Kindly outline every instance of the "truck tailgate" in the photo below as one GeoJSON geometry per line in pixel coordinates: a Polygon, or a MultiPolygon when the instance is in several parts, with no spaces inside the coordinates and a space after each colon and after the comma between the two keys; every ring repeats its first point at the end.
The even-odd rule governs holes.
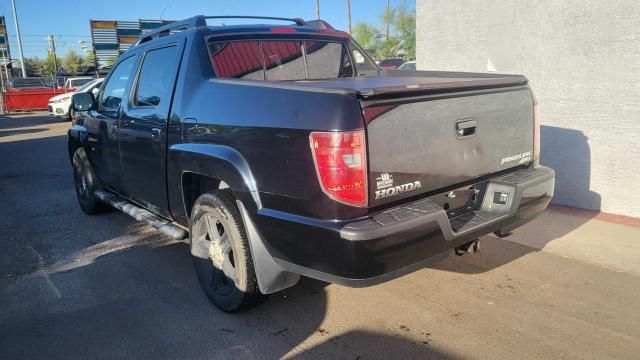
{"type": "Polygon", "coordinates": [[[370,99],[363,97],[362,104],[366,125],[369,160],[369,189],[370,205],[374,206],[460,184],[483,176],[526,164],[533,160],[533,101],[528,85],[519,85],[448,92],[417,96],[412,92],[403,93],[396,91],[385,100],[383,91],[374,91],[370,99]]]}

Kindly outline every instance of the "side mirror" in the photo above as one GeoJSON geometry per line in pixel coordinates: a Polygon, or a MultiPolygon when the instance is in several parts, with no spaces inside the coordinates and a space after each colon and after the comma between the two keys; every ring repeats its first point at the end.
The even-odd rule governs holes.
{"type": "Polygon", "coordinates": [[[74,93],[71,98],[72,108],[76,111],[87,111],[94,107],[96,101],[92,93],[86,92],[80,93],[74,93]]]}

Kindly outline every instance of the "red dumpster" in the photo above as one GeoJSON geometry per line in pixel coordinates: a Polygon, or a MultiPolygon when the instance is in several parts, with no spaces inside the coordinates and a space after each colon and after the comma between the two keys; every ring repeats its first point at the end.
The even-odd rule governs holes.
{"type": "Polygon", "coordinates": [[[7,89],[2,94],[5,112],[38,110],[46,110],[47,108],[49,99],[54,96],[69,91],[62,88],[44,88],[11,89],[7,89]]]}

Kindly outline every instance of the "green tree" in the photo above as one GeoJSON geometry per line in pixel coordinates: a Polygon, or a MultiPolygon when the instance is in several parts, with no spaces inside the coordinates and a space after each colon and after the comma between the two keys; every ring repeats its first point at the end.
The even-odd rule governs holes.
{"type": "Polygon", "coordinates": [[[416,51],[416,17],[414,9],[408,9],[404,4],[398,7],[395,19],[394,26],[397,33],[397,36],[400,42],[400,46],[405,52],[406,59],[414,60],[416,51]]]}
{"type": "Polygon", "coordinates": [[[45,72],[45,60],[37,57],[33,57],[24,59],[25,63],[25,67],[27,74],[27,76],[32,77],[42,77],[45,72]]]}
{"type": "MultiPolygon", "coordinates": [[[[55,70],[55,65],[54,58],[52,54],[49,54],[44,62],[43,71],[41,76],[48,77],[52,77],[56,75],[55,70]]],[[[57,59],[58,66],[60,66],[61,60],[62,59],[58,58],[57,59]]]]}
{"type": "Polygon", "coordinates": [[[396,36],[392,36],[388,39],[384,40],[380,42],[376,48],[375,54],[376,58],[382,59],[387,58],[391,58],[396,57],[399,51],[400,40],[396,36]]]}
{"type": "Polygon", "coordinates": [[[382,27],[379,29],[374,25],[361,22],[356,23],[352,32],[354,39],[370,53],[375,59],[381,59],[395,57],[402,53],[406,59],[411,60],[415,59],[416,24],[415,9],[408,7],[405,3],[401,3],[396,9],[390,8],[385,9],[380,16],[382,27]]]}
{"type": "Polygon", "coordinates": [[[365,49],[368,51],[375,49],[376,44],[379,33],[378,29],[373,26],[368,24],[364,22],[357,22],[353,28],[352,33],[353,38],[365,49]]]}
{"type": "Polygon", "coordinates": [[[385,29],[385,40],[389,40],[391,35],[390,32],[390,28],[391,26],[394,22],[396,15],[396,10],[392,8],[388,7],[383,12],[380,17],[385,29]]]}
{"type": "Polygon", "coordinates": [[[83,66],[84,69],[95,66],[95,61],[93,52],[88,52],[86,57],[84,57],[82,66],[83,66]]]}
{"type": "Polygon", "coordinates": [[[84,60],[82,56],[77,53],[73,50],[70,50],[62,59],[62,66],[65,70],[68,75],[78,75],[82,74],[84,60]]]}

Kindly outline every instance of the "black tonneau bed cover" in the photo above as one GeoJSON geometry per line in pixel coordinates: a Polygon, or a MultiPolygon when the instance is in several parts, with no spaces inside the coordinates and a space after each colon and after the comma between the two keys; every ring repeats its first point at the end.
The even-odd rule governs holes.
{"type": "Polygon", "coordinates": [[[366,99],[397,94],[409,95],[411,93],[426,93],[473,90],[487,88],[526,85],[528,81],[525,76],[519,75],[475,73],[433,71],[383,71],[380,76],[367,76],[329,80],[296,81],[297,84],[309,84],[316,88],[354,90],[361,97],[366,99]]]}

